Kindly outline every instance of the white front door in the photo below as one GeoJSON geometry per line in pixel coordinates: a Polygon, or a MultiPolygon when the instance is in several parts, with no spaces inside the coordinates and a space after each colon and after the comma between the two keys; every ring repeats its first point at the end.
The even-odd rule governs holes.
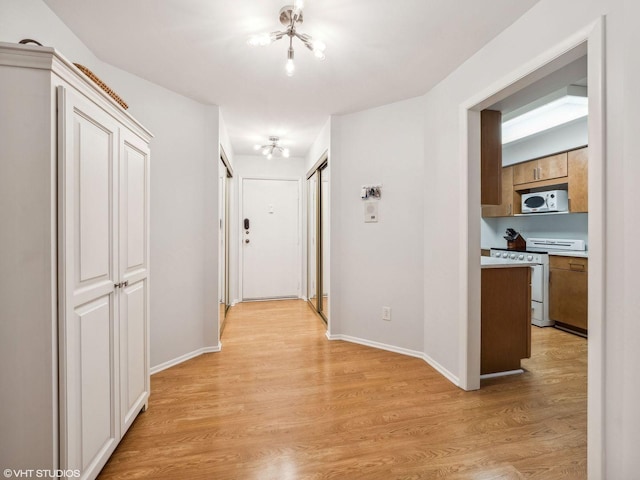
{"type": "Polygon", "coordinates": [[[242,253],[243,257],[242,280],[243,300],[294,297],[299,296],[301,270],[300,266],[299,223],[299,180],[243,179],[242,206],[243,210],[241,223],[242,233],[242,253]]]}

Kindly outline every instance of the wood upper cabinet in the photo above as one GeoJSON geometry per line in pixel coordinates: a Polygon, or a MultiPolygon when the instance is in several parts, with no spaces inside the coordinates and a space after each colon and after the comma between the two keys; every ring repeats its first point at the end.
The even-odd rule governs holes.
{"type": "Polygon", "coordinates": [[[513,166],[509,166],[501,169],[501,203],[498,205],[482,205],[482,217],[502,217],[514,215],[514,199],[513,176],[513,166]]]}
{"type": "Polygon", "coordinates": [[[588,212],[588,147],[568,152],[568,183],[569,205],[569,211],[575,213],[588,212]]]}
{"type": "Polygon", "coordinates": [[[578,257],[556,256],[550,256],[549,295],[549,316],[560,326],[586,335],[588,327],[587,305],[588,285],[588,259],[578,257]]]}
{"type": "Polygon", "coordinates": [[[501,111],[483,110],[481,113],[481,205],[499,205],[503,202],[501,185],[502,173],[502,152],[501,129],[501,111]]]}
{"type": "Polygon", "coordinates": [[[518,164],[514,166],[514,185],[519,185],[544,181],[566,177],[568,173],[567,160],[567,151],[559,154],[546,157],[518,164]]]}

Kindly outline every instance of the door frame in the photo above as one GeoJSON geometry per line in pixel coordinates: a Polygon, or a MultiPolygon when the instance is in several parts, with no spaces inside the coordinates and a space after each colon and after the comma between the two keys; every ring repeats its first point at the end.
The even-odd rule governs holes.
{"type": "Polygon", "coordinates": [[[480,110],[520,89],[519,81],[532,74],[541,73],[560,57],[585,44],[588,58],[589,112],[589,181],[589,217],[588,221],[589,275],[588,313],[589,317],[587,419],[588,429],[587,444],[588,478],[604,478],[604,393],[605,277],[605,163],[606,158],[605,75],[605,18],[600,18],[541,55],[533,59],[460,106],[460,160],[461,178],[459,195],[461,199],[460,234],[459,254],[461,259],[459,272],[461,297],[459,321],[459,386],[467,391],[480,388],[480,264],[478,260],[480,241],[480,210],[478,206],[480,199],[480,110]]]}
{"type": "MultiPolygon", "coordinates": [[[[238,267],[239,297],[240,301],[245,301],[244,296],[243,271],[244,263],[243,235],[241,234],[243,225],[244,199],[244,180],[287,181],[293,181],[297,182],[298,193],[297,218],[298,223],[297,234],[297,257],[298,285],[296,293],[297,298],[301,298],[302,284],[302,206],[302,181],[300,177],[290,176],[279,176],[275,177],[267,176],[258,176],[253,175],[249,176],[238,176],[238,230],[239,234],[238,239],[238,267]]],[[[251,302],[257,300],[247,300],[251,302]]]]}

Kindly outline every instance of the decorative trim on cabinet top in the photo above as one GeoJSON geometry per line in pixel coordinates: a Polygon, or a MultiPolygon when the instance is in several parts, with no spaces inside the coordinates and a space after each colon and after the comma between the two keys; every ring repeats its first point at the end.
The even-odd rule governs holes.
{"type": "Polygon", "coordinates": [[[112,115],[116,115],[125,120],[127,125],[142,138],[148,142],[154,135],[127,112],[104,91],[94,83],[73,64],[54,48],[27,44],[26,45],[0,42],[0,66],[6,66],[50,70],[71,84],[85,95],[89,92],[93,95],[98,95],[102,100],[106,101],[106,105],[112,115]]]}

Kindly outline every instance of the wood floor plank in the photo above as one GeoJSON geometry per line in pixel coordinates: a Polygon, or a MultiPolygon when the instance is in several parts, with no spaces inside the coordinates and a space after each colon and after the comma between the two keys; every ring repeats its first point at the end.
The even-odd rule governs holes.
{"type": "Polygon", "coordinates": [[[532,327],[532,358],[523,362],[525,374],[484,380],[480,391],[468,393],[456,388],[422,360],[345,342],[326,340],[324,323],[301,301],[241,303],[228,311],[221,352],[203,355],[152,376],[149,409],[138,417],[101,474],[100,479],[329,479],[460,479],[489,480],[534,479],[586,479],[586,339],[553,329],[532,327]]]}

